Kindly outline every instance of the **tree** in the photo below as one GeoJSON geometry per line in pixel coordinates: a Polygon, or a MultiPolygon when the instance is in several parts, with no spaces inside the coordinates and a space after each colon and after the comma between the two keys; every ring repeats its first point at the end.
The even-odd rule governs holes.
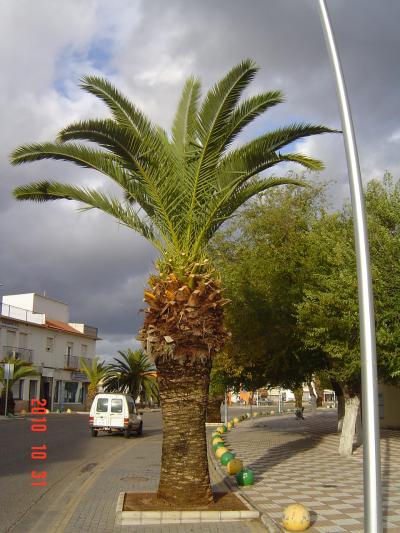
{"type": "Polygon", "coordinates": [[[11,156],[12,164],[18,164],[46,159],[64,160],[101,172],[122,188],[123,200],[92,188],[44,180],[15,188],[14,195],[19,200],[45,201],[61,199],[74,200],[83,204],[83,210],[98,209],[112,216],[150,241],[159,252],[155,274],[150,277],[144,298],[148,306],[140,338],[157,365],[163,419],[162,464],[158,496],[181,505],[205,504],[213,500],[208,470],[205,430],[205,416],[212,357],[225,345],[226,333],[223,327],[223,308],[227,302],[221,295],[221,283],[207,256],[206,244],[225,220],[229,219],[242,204],[258,193],[285,183],[300,183],[296,179],[268,177],[260,174],[281,162],[294,162],[314,170],[323,168],[319,161],[297,153],[286,152],[285,147],[304,137],[333,131],[325,127],[308,124],[294,124],[266,133],[233,149],[233,143],[244,128],[265,111],[283,100],[281,91],[265,92],[240,101],[241,95],[256,74],[257,68],[251,59],[237,65],[221,80],[212,87],[200,105],[200,82],[193,77],[187,80],[174,118],[171,137],[160,127],[153,124],[141,111],[106,80],[91,75],[83,79],[82,87],[105,102],[113,115],[113,119],[89,120],[70,125],[61,131],[56,142],[26,145],[16,149],[11,156]],[[75,143],[78,139],[95,143],[96,147],[75,143]]]}
{"type": "Polygon", "coordinates": [[[98,391],[98,387],[100,383],[105,376],[107,371],[107,369],[104,363],[99,363],[98,357],[93,358],[91,366],[82,358],[80,362],[81,366],[81,371],[84,372],[89,380],[88,391],[85,400],[85,410],[89,410],[98,391]]]}
{"type": "Polygon", "coordinates": [[[104,387],[107,392],[120,392],[130,394],[135,401],[140,395],[147,402],[158,401],[159,397],[156,374],[156,368],[149,360],[146,354],[141,350],[131,350],[129,349],[125,352],[119,350],[120,358],[114,358],[114,362],[108,365],[107,369],[107,373],[104,380],[104,387]]]}
{"type": "Polygon", "coordinates": [[[267,192],[245,208],[227,230],[214,239],[212,250],[225,282],[226,296],[232,300],[226,314],[227,325],[233,335],[227,352],[242,370],[241,381],[250,391],[265,385],[280,386],[294,390],[300,388],[305,381],[310,380],[317,369],[324,368],[327,360],[321,350],[306,348],[298,329],[295,305],[302,301],[305,282],[312,274],[312,265],[307,262],[307,235],[324,210],[324,190],[322,186],[309,185],[303,188],[287,187],[267,192]]]}
{"type": "MultiPolygon", "coordinates": [[[[309,235],[309,260],[314,266],[314,274],[308,283],[303,301],[298,305],[298,319],[307,345],[314,349],[321,349],[330,361],[324,374],[330,378],[334,386],[340,386],[345,402],[345,414],[339,451],[343,455],[351,455],[360,402],[361,386],[361,365],[359,341],[359,321],[356,264],[353,234],[353,223],[349,207],[345,206],[341,212],[323,216],[309,235]]],[[[391,176],[385,175],[383,182],[372,180],[366,188],[366,201],[376,318],[376,332],[379,376],[382,381],[398,382],[400,377],[400,331],[398,319],[400,308],[399,288],[400,272],[400,183],[394,184],[391,176]]]]}
{"type": "Polygon", "coordinates": [[[221,422],[221,405],[225,398],[226,391],[239,391],[244,369],[236,363],[232,358],[229,353],[226,345],[224,350],[214,357],[210,377],[209,393],[207,409],[207,422],[221,422]]]}
{"type": "Polygon", "coordinates": [[[2,386],[0,401],[0,413],[4,415],[5,409],[5,404],[7,381],[4,376],[4,364],[14,364],[14,371],[12,379],[8,379],[8,389],[7,412],[14,414],[15,403],[12,388],[15,383],[19,380],[29,376],[35,376],[40,375],[30,363],[24,361],[13,357],[5,357],[0,365],[0,382],[2,386]]]}

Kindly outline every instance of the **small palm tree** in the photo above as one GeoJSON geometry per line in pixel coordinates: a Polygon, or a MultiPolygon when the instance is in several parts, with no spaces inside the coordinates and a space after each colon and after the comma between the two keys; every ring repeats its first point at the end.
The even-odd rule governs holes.
{"type": "Polygon", "coordinates": [[[121,358],[114,358],[114,362],[108,366],[108,372],[104,382],[104,387],[107,392],[117,391],[130,394],[135,401],[140,395],[147,402],[158,401],[159,397],[156,375],[156,368],[149,360],[146,354],[141,350],[137,350],[133,351],[129,349],[125,352],[119,351],[121,358]]]}
{"type": "Polygon", "coordinates": [[[244,128],[265,111],[283,101],[281,91],[264,92],[241,101],[241,96],[259,69],[252,60],[245,60],[237,65],[209,90],[201,104],[200,81],[190,77],[184,86],[172,126],[172,136],[153,123],[131,102],[106,80],[93,76],[83,78],[82,88],[103,100],[113,114],[111,119],[89,120],[72,124],[61,131],[56,142],[29,144],[17,148],[10,157],[14,165],[46,159],[63,160],[103,173],[122,189],[123,199],[92,188],[45,180],[17,187],[14,192],[16,199],[40,202],[64,199],[83,203],[82,210],[99,209],[149,240],[159,252],[155,275],[151,276],[144,296],[148,306],[140,339],[157,366],[163,421],[163,454],[158,496],[179,505],[208,504],[213,499],[208,469],[205,422],[209,380],[212,358],[223,346],[227,337],[223,324],[223,308],[227,303],[221,292],[221,283],[208,258],[207,244],[223,222],[232,217],[237,209],[258,193],[283,184],[302,184],[297,180],[267,176],[263,173],[278,163],[292,161],[314,171],[324,167],[320,161],[284,149],[300,138],[333,131],[322,125],[293,124],[267,132],[239,146],[237,138],[244,128]]]}
{"type": "Polygon", "coordinates": [[[0,414],[4,414],[5,408],[5,402],[7,385],[7,381],[4,376],[4,364],[14,364],[14,369],[13,378],[8,380],[8,389],[7,412],[14,414],[15,403],[12,390],[13,385],[19,380],[29,376],[36,376],[40,374],[35,368],[25,361],[12,357],[8,357],[3,359],[0,365],[0,382],[2,386],[0,402],[0,414]]]}
{"type": "Polygon", "coordinates": [[[88,391],[85,400],[85,410],[89,410],[98,391],[98,388],[100,383],[106,375],[107,369],[104,363],[98,363],[98,356],[92,359],[92,364],[90,365],[82,358],[80,362],[81,367],[81,371],[84,372],[89,380],[88,391]]]}

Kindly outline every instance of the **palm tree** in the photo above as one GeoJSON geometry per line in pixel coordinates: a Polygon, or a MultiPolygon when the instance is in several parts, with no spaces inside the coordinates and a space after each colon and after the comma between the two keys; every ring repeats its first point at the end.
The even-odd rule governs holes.
{"type": "Polygon", "coordinates": [[[222,297],[220,281],[207,256],[207,244],[223,222],[229,219],[241,205],[258,193],[282,184],[302,184],[296,179],[269,177],[261,173],[279,163],[291,161],[313,170],[322,169],[322,163],[310,157],[284,150],[288,145],[304,137],[333,131],[323,126],[297,123],[268,132],[240,146],[234,143],[244,128],[265,111],[283,101],[281,91],[264,92],[241,101],[241,95],[259,70],[252,60],[243,60],[210,89],[200,104],[200,82],[191,76],[185,83],[172,126],[172,136],[150,121],[141,111],[106,80],[93,76],[83,77],[82,88],[101,99],[110,108],[112,119],[88,120],[73,124],[60,131],[56,143],[40,143],[21,146],[11,154],[13,165],[45,159],[66,160],[85,168],[94,169],[106,175],[122,189],[124,199],[92,188],[45,180],[17,187],[14,191],[16,199],[40,202],[62,199],[74,200],[83,204],[82,210],[97,209],[107,213],[151,242],[159,252],[155,274],[151,276],[143,297],[148,306],[140,339],[157,366],[163,421],[162,465],[158,495],[170,502],[205,504],[213,500],[208,470],[205,430],[205,417],[211,360],[224,344],[227,336],[223,326],[223,308],[228,302],[222,297]],[[95,147],[74,142],[79,140],[95,143],[95,147]]]}
{"type": "Polygon", "coordinates": [[[107,368],[104,363],[98,363],[98,356],[92,359],[92,364],[89,366],[87,362],[82,358],[80,362],[81,367],[81,371],[84,372],[89,380],[88,391],[85,400],[85,410],[89,411],[95,397],[97,393],[99,384],[104,378],[107,372],[107,368]]]}
{"type": "Polygon", "coordinates": [[[104,382],[104,387],[107,392],[119,391],[130,394],[136,400],[139,395],[144,397],[145,401],[158,401],[159,396],[156,375],[156,368],[149,360],[146,354],[141,350],[137,350],[133,351],[128,348],[127,352],[119,351],[121,358],[114,358],[115,362],[108,365],[108,372],[104,382]]]}
{"type": "Polygon", "coordinates": [[[3,359],[0,365],[0,382],[2,386],[0,401],[0,414],[4,414],[7,383],[4,377],[4,364],[14,364],[14,371],[12,379],[8,379],[8,389],[7,412],[14,414],[15,403],[14,401],[12,389],[13,385],[19,380],[29,376],[36,376],[41,374],[36,369],[27,362],[13,357],[8,357],[3,359]]]}

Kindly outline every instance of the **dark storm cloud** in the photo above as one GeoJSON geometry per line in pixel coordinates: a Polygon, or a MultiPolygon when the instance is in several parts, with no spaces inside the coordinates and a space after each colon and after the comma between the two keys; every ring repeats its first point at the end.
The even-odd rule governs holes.
{"type": "MultiPolygon", "coordinates": [[[[246,57],[254,58],[262,69],[250,88],[252,92],[280,88],[285,93],[285,103],[270,112],[245,133],[245,137],[293,121],[302,120],[340,127],[334,80],[323,38],[316,0],[253,0],[249,2],[226,0],[169,0],[136,1],[74,0],[56,5],[51,0],[21,1],[0,5],[1,126],[0,131],[0,235],[1,243],[0,280],[4,293],[43,291],[70,304],[71,320],[97,325],[104,340],[99,346],[99,353],[110,356],[132,344],[143,317],[138,312],[142,305],[142,291],[156,254],[148,244],[104,215],[77,213],[69,201],[43,205],[15,202],[10,195],[14,186],[44,177],[103,188],[107,187],[107,179],[69,164],[44,162],[12,169],[7,161],[10,151],[21,143],[52,139],[62,126],[77,120],[107,114],[104,106],[77,88],[78,78],[89,72],[107,75],[156,121],[169,128],[183,82],[192,73],[200,77],[205,89],[236,63],[246,57]]],[[[377,2],[370,0],[328,1],[345,74],[354,118],[364,180],[381,176],[386,169],[399,175],[400,115],[398,102],[400,75],[398,66],[400,3],[396,0],[377,2]]],[[[336,179],[336,187],[330,189],[332,202],[338,205],[348,193],[346,164],[341,136],[329,135],[299,143],[299,148],[322,159],[327,167],[321,179],[336,179]]]]}

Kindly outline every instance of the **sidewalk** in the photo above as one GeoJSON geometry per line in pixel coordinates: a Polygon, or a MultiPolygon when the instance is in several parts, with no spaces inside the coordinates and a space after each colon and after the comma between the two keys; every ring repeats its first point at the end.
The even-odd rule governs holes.
{"type": "MultiPolygon", "coordinates": [[[[159,533],[262,533],[266,530],[258,521],[187,524],[178,525],[173,524],[141,526],[121,526],[115,524],[116,506],[119,493],[123,491],[156,491],[158,483],[160,469],[161,447],[161,440],[160,435],[152,435],[136,442],[134,438],[130,439],[134,445],[117,457],[113,463],[98,475],[87,491],[79,497],[79,503],[60,519],[56,529],[50,529],[51,533],[159,533]]],[[[211,481],[215,484],[221,481],[214,476],[211,481]]]]}
{"type": "MultiPolygon", "coordinates": [[[[279,524],[283,508],[290,503],[302,503],[312,512],[312,527],[307,531],[323,533],[337,533],[342,532],[363,533],[363,494],[362,447],[357,450],[351,458],[342,458],[337,453],[339,437],[336,431],[337,415],[336,411],[318,411],[315,415],[308,414],[303,421],[295,420],[293,414],[279,417],[257,418],[243,422],[235,429],[224,435],[225,440],[231,449],[243,460],[245,465],[254,471],[256,480],[255,485],[241,489],[250,502],[279,524]]],[[[400,532],[400,431],[383,431],[381,441],[383,510],[385,531],[400,532]]]]}

